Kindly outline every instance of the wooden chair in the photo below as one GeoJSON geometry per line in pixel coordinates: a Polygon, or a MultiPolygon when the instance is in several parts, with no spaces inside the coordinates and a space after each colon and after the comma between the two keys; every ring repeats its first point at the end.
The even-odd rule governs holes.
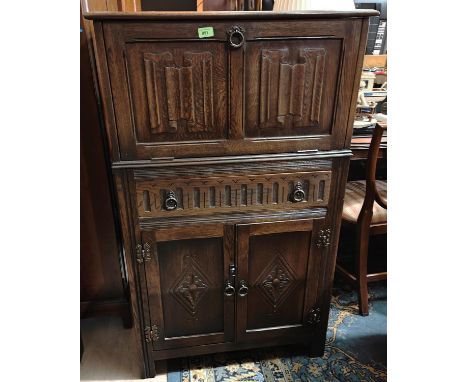
{"type": "Polygon", "coordinates": [[[354,230],[356,239],[355,274],[349,272],[337,263],[336,270],[347,279],[359,287],[359,313],[364,316],[368,316],[368,283],[385,279],[387,278],[387,272],[383,272],[371,274],[367,274],[369,238],[374,235],[386,234],[387,230],[387,181],[376,180],[376,169],[382,137],[388,126],[381,124],[377,124],[374,130],[368,153],[366,168],[366,181],[351,181],[347,182],[342,219],[342,225],[344,229],[348,228],[354,230]]]}

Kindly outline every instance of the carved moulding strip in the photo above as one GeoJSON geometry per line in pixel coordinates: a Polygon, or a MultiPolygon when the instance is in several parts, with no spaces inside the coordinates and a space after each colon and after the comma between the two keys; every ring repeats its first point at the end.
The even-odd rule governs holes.
{"type": "Polygon", "coordinates": [[[192,166],[185,166],[166,168],[159,168],[155,169],[149,168],[134,169],[134,176],[136,180],[167,179],[170,177],[190,177],[208,175],[212,176],[219,175],[232,174],[240,175],[256,173],[257,174],[268,173],[280,171],[292,171],[307,170],[311,171],[332,170],[332,161],[325,159],[313,159],[309,160],[302,160],[253,163],[235,163],[216,165],[212,165],[208,167],[192,166]]]}
{"type": "Polygon", "coordinates": [[[139,169],[159,168],[164,168],[186,166],[217,165],[221,164],[271,162],[275,162],[281,160],[288,160],[293,161],[303,159],[329,159],[345,157],[350,157],[353,155],[351,150],[347,149],[342,150],[314,151],[311,153],[295,153],[275,154],[261,155],[263,154],[249,156],[249,155],[240,156],[220,157],[190,158],[169,158],[169,160],[162,158],[154,158],[150,160],[144,160],[132,161],[132,160],[113,162],[112,169],[122,169],[124,168],[139,169]]]}
{"type": "Polygon", "coordinates": [[[262,222],[274,221],[280,219],[320,218],[326,217],[327,212],[327,208],[315,208],[311,209],[295,210],[267,211],[269,210],[262,211],[248,212],[230,213],[214,214],[207,216],[168,217],[162,218],[140,218],[140,225],[142,229],[149,230],[149,229],[166,228],[180,226],[184,226],[189,224],[222,223],[228,222],[234,224],[257,222],[264,221],[262,222]]]}

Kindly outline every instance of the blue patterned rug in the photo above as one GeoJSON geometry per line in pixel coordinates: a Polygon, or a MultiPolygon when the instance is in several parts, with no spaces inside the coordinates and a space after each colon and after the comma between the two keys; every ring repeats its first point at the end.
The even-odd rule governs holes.
{"type": "Polygon", "coordinates": [[[386,282],[369,284],[369,316],[363,317],[358,314],[357,292],[345,285],[334,286],[325,353],[322,358],[310,358],[290,348],[282,348],[220,354],[188,358],[169,363],[168,382],[239,382],[243,381],[274,382],[323,381],[339,382],[387,381],[386,360],[386,321],[386,282]]]}

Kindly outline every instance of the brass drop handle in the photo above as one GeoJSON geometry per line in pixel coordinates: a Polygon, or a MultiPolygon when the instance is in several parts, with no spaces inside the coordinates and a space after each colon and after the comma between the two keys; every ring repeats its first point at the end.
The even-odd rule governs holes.
{"type": "Polygon", "coordinates": [[[245,38],[244,34],[245,30],[242,27],[234,26],[228,31],[227,30],[228,40],[230,47],[235,49],[239,48],[244,44],[245,38]]]}
{"type": "Polygon", "coordinates": [[[302,184],[299,182],[297,182],[294,188],[293,195],[293,202],[302,202],[305,198],[305,193],[303,189],[302,184]]]}
{"type": "Polygon", "coordinates": [[[246,284],[246,281],[242,280],[240,282],[240,286],[238,290],[238,293],[239,297],[245,297],[248,293],[249,289],[246,284]]]}
{"type": "Polygon", "coordinates": [[[175,193],[173,191],[169,191],[167,194],[164,204],[166,210],[168,210],[168,211],[177,209],[178,205],[178,201],[177,201],[175,193]]]}
{"type": "Polygon", "coordinates": [[[227,281],[226,286],[224,292],[225,296],[230,297],[232,297],[235,293],[236,292],[235,288],[231,283],[230,281],[227,281]]]}
{"type": "Polygon", "coordinates": [[[234,295],[236,291],[235,287],[233,285],[235,282],[236,269],[234,264],[230,264],[229,269],[229,278],[226,284],[224,292],[225,296],[230,297],[234,295]]]}

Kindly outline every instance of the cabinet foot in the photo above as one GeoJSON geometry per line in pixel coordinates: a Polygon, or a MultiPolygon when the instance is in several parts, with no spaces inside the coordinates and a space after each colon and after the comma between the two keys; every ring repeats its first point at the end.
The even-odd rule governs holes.
{"type": "Polygon", "coordinates": [[[132,313],[128,310],[124,312],[123,312],[121,316],[124,328],[127,329],[131,329],[133,326],[133,320],[132,313]]]}
{"type": "Polygon", "coordinates": [[[308,352],[309,357],[313,358],[317,357],[321,357],[324,355],[325,347],[324,343],[322,343],[316,342],[318,343],[313,343],[309,345],[308,352]]]}

